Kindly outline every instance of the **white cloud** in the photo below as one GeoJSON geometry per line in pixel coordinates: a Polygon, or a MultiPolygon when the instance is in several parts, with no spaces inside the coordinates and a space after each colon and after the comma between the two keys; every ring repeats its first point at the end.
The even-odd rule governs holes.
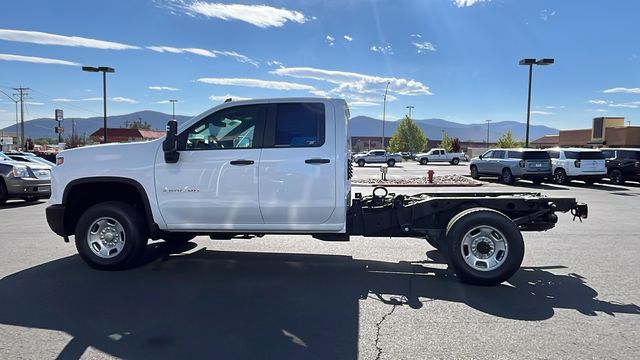
{"type": "Polygon", "coordinates": [[[380,106],[380,104],[379,103],[363,101],[353,101],[348,103],[348,105],[351,107],[363,107],[380,106]]]}
{"type": "Polygon", "coordinates": [[[621,93],[636,94],[640,94],[640,88],[629,88],[621,87],[618,87],[614,88],[603,90],[603,93],[621,93]]]}
{"type": "Polygon", "coordinates": [[[285,66],[284,65],[282,62],[275,60],[271,60],[273,61],[269,61],[266,63],[270,66],[276,66],[281,68],[285,66]]]}
{"type": "Polygon", "coordinates": [[[291,10],[284,8],[277,8],[265,5],[224,4],[220,3],[210,3],[203,1],[195,1],[188,3],[185,1],[179,1],[177,5],[189,14],[193,16],[200,15],[210,18],[215,18],[227,21],[232,20],[236,20],[243,21],[261,28],[276,27],[281,27],[290,21],[290,22],[302,24],[309,20],[302,12],[291,10]]]}
{"type": "Polygon", "coordinates": [[[531,111],[531,114],[538,115],[552,115],[555,113],[550,112],[534,110],[535,111],[531,111]]]}
{"type": "Polygon", "coordinates": [[[251,98],[235,96],[228,94],[219,96],[213,95],[209,97],[210,100],[216,102],[220,102],[230,98],[234,101],[250,100],[251,98]]]}
{"type": "Polygon", "coordinates": [[[10,41],[38,44],[47,45],[55,45],[77,47],[84,47],[102,49],[120,50],[139,49],[139,47],[120,43],[99,40],[74,36],[66,36],[34,31],[28,31],[4,29],[0,29],[0,39],[10,41]]]}
{"type": "Polygon", "coordinates": [[[333,46],[334,44],[335,38],[329,35],[327,35],[325,39],[325,43],[326,42],[330,45],[328,46],[333,46]]]}
{"type": "Polygon", "coordinates": [[[546,9],[545,9],[540,12],[540,17],[542,21],[546,21],[550,18],[556,15],[556,11],[550,11],[546,9]]]}
{"type": "Polygon", "coordinates": [[[474,5],[478,3],[486,2],[490,2],[492,0],[454,0],[454,2],[456,5],[456,6],[460,8],[465,7],[469,7],[474,5]]]}
{"type": "Polygon", "coordinates": [[[370,48],[371,51],[382,53],[388,55],[392,55],[394,54],[391,45],[381,46],[375,46],[375,45],[370,48]]]}
{"type": "Polygon", "coordinates": [[[209,50],[198,48],[179,48],[167,46],[148,46],[147,49],[158,52],[163,53],[174,53],[178,54],[185,53],[189,53],[197,55],[211,58],[215,58],[218,56],[233,57],[239,62],[244,63],[248,63],[256,67],[260,64],[256,61],[246,56],[241,54],[234,51],[209,50]]]}
{"type": "Polygon", "coordinates": [[[603,113],[605,112],[607,112],[610,110],[604,109],[597,109],[594,111],[603,113]]]}
{"type": "Polygon", "coordinates": [[[563,105],[559,105],[561,106],[545,106],[546,109],[563,109],[566,107],[563,105]]]}
{"type": "Polygon", "coordinates": [[[47,64],[53,64],[73,66],[80,66],[79,63],[63,60],[54,59],[37,57],[27,56],[8,54],[0,54],[0,60],[11,61],[25,62],[47,64]]]}
{"type": "Polygon", "coordinates": [[[410,37],[418,38],[422,38],[422,35],[420,34],[410,34],[410,37]]]}
{"type": "Polygon", "coordinates": [[[93,98],[74,99],[64,98],[56,98],[51,100],[51,101],[56,102],[71,102],[90,101],[94,101],[103,100],[103,98],[99,97],[95,97],[93,98]]]}
{"type": "Polygon", "coordinates": [[[612,103],[608,104],[609,107],[624,108],[638,108],[639,106],[640,105],[634,102],[630,102],[632,103],[612,103]]]}
{"type": "Polygon", "coordinates": [[[164,91],[162,90],[171,91],[178,91],[179,89],[177,88],[165,86],[149,86],[148,88],[149,90],[164,91]]]}
{"type": "Polygon", "coordinates": [[[601,105],[606,104],[609,102],[605,100],[595,99],[597,100],[589,100],[589,103],[594,104],[601,105]]]}
{"type": "Polygon", "coordinates": [[[285,82],[275,81],[270,81],[257,79],[241,78],[200,78],[196,80],[202,83],[220,85],[238,86],[262,88],[277,90],[316,90],[313,86],[302,84],[285,82]]]}
{"type": "Polygon", "coordinates": [[[419,43],[414,42],[413,45],[418,49],[417,52],[420,53],[426,53],[426,51],[436,51],[436,49],[433,44],[429,42],[425,42],[419,43]]]}
{"type": "MultiPolygon", "coordinates": [[[[389,82],[389,92],[394,92],[401,95],[430,95],[432,94],[427,86],[418,81],[408,79],[391,77],[388,78],[357,73],[319,69],[306,67],[298,67],[296,68],[283,68],[272,70],[270,73],[282,76],[323,81],[338,85],[336,88],[332,89],[329,93],[334,94],[355,93],[360,95],[365,94],[379,94],[383,93],[387,82],[389,82]]],[[[390,95],[388,95],[388,102],[390,95]]]]}
{"type": "Polygon", "coordinates": [[[353,41],[353,38],[352,37],[348,35],[344,35],[343,38],[349,42],[353,41]]]}
{"type": "Polygon", "coordinates": [[[113,97],[111,100],[114,102],[119,102],[132,104],[136,104],[139,102],[137,101],[129,98],[123,97],[113,97]]]}
{"type": "Polygon", "coordinates": [[[45,104],[41,102],[36,102],[24,101],[24,104],[32,105],[41,106],[45,104]]]}

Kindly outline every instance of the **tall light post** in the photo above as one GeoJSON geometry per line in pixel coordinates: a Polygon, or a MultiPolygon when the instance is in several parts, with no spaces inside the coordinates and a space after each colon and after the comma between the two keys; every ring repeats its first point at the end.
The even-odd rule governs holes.
{"type": "Polygon", "coordinates": [[[487,123],[487,138],[486,142],[488,147],[489,141],[489,133],[490,135],[489,131],[490,123],[492,120],[485,120],[487,123]]]}
{"type": "Polygon", "coordinates": [[[382,133],[382,148],[385,149],[385,137],[384,135],[385,131],[385,127],[386,107],[386,103],[387,93],[390,82],[391,81],[387,81],[386,88],[385,86],[385,91],[383,101],[383,114],[382,133]]]}
{"type": "Polygon", "coordinates": [[[92,72],[102,72],[103,74],[103,133],[103,143],[107,143],[107,106],[106,83],[106,73],[112,73],[116,71],[110,67],[97,67],[83,66],[82,69],[83,71],[92,72]]]}
{"type": "Polygon", "coordinates": [[[531,95],[532,75],[532,71],[533,65],[549,65],[554,64],[554,58],[543,58],[538,60],[531,58],[526,58],[519,61],[519,65],[528,65],[529,67],[528,97],[527,113],[526,136],[525,143],[525,147],[528,148],[529,146],[529,133],[530,115],[531,95]]]}
{"type": "Polygon", "coordinates": [[[176,103],[179,101],[175,99],[171,99],[168,101],[172,103],[172,119],[176,120],[175,119],[175,103],[176,103]]]}
{"type": "Polygon", "coordinates": [[[408,110],[408,117],[411,118],[411,112],[414,107],[415,106],[408,105],[410,106],[406,106],[406,107],[408,110]]]}

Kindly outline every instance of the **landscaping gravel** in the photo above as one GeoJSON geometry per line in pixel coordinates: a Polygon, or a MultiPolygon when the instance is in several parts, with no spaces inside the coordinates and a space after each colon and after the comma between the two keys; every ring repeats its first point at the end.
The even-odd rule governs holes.
{"type": "Polygon", "coordinates": [[[429,183],[427,177],[416,177],[408,178],[388,176],[387,180],[382,180],[379,178],[353,178],[352,182],[357,184],[378,185],[416,185],[435,186],[439,185],[458,186],[480,185],[480,182],[467,177],[459,175],[445,175],[441,176],[433,176],[433,183],[429,183]]]}

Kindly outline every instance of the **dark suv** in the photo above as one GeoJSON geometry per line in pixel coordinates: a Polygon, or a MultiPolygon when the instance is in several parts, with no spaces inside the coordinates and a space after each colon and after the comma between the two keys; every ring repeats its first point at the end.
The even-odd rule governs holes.
{"type": "Polygon", "coordinates": [[[621,185],[625,183],[625,181],[640,181],[640,148],[606,148],[601,150],[606,160],[606,166],[609,179],[612,183],[621,185]]]}

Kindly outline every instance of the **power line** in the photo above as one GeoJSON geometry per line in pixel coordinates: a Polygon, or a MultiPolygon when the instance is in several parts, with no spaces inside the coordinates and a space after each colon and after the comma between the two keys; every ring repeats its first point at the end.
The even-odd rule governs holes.
{"type": "Polygon", "coordinates": [[[14,93],[14,96],[19,96],[20,108],[21,117],[20,128],[20,145],[21,147],[25,145],[24,121],[24,96],[28,96],[28,91],[32,89],[28,88],[25,88],[21,86],[20,87],[14,88],[12,89],[14,90],[18,92],[19,93],[14,93]]]}

